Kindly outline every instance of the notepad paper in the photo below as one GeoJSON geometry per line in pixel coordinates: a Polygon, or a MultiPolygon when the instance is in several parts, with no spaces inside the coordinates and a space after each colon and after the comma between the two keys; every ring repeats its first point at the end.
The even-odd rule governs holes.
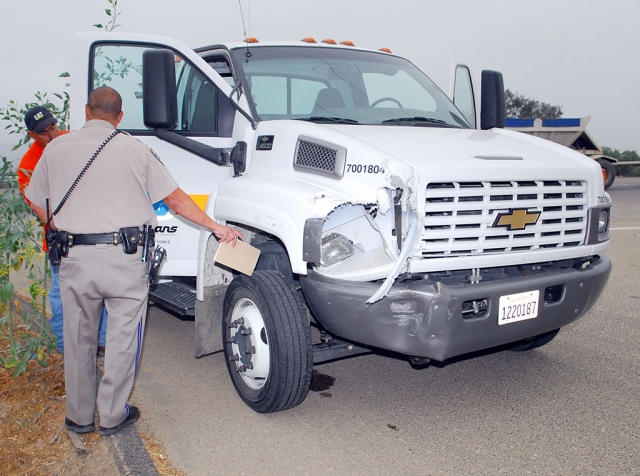
{"type": "Polygon", "coordinates": [[[235,247],[228,243],[220,243],[218,248],[214,257],[214,261],[225,266],[250,276],[255,268],[260,254],[260,250],[238,239],[235,247]]]}

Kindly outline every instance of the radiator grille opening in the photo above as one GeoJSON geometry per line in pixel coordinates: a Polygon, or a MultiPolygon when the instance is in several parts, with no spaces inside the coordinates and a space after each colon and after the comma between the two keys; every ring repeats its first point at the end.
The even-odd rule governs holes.
{"type": "Polygon", "coordinates": [[[430,183],[426,186],[425,207],[425,225],[421,233],[421,250],[418,259],[439,257],[521,252],[533,250],[580,246],[585,241],[588,204],[586,183],[581,181],[539,180],[514,181],[489,182],[444,182],[430,183]],[[504,226],[496,226],[498,215],[508,217],[513,222],[509,230],[504,226]],[[535,220],[536,212],[540,216],[535,220]]]}

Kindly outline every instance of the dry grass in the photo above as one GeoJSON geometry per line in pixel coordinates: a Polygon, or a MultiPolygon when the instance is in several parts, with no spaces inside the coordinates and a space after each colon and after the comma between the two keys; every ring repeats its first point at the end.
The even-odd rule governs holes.
{"type": "MultiPolygon", "coordinates": [[[[118,476],[118,471],[109,452],[107,442],[96,432],[80,435],[86,451],[79,452],[73,445],[63,425],[66,412],[63,359],[60,354],[48,355],[48,366],[44,368],[30,360],[27,370],[17,378],[13,378],[13,371],[0,367],[0,475],[57,475],[118,476]]],[[[164,449],[152,436],[140,435],[159,473],[164,476],[183,476],[184,474],[173,467],[167,457],[164,449]]],[[[0,328],[0,350],[9,349],[8,328],[0,328]]],[[[29,332],[28,327],[21,322],[16,327],[21,332],[29,332]]]]}
{"type": "MultiPolygon", "coordinates": [[[[104,450],[106,446],[97,433],[81,436],[87,450],[82,453],[76,452],[63,427],[65,412],[63,363],[61,355],[51,355],[47,369],[42,367],[34,361],[30,362],[27,371],[17,378],[12,377],[12,372],[0,367],[0,442],[0,474],[15,475],[101,474],[105,476],[118,473],[108,452],[104,450]]],[[[6,339],[0,337],[0,345],[5,349],[6,339]]]]}
{"type": "Polygon", "coordinates": [[[162,444],[156,441],[154,435],[147,435],[139,433],[146,448],[158,472],[163,476],[185,476],[187,474],[173,467],[166,454],[166,450],[162,444]]]}

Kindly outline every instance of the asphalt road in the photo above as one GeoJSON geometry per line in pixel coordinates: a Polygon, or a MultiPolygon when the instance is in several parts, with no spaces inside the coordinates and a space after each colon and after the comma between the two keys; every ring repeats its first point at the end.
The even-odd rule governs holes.
{"type": "Polygon", "coordinates": [[[166,447],[171,462],[189,475],[217,474],[260,475],[348,474],[459,475],[465,474],[620,475],[640,474],[640,359],[637,348],[640,342],[640,178],[618,179],[609,191],[614,201],[612,216],[612,244],[606,253],[615,264],[609,284],[595,308],[577,322],[563,329],[555,340],[543,348],[527,352],[499,351],[414,370],[406,360],[380,355],[368,355],[317,366],[319,391],[312,391],[298,408],[270,415],[255,414],[236,396],[221,354],[193,359],[194,325],[154,307],[150,308],[140,373],[132,400],[143,409],[139,427],[154,434],[166,447]]]}

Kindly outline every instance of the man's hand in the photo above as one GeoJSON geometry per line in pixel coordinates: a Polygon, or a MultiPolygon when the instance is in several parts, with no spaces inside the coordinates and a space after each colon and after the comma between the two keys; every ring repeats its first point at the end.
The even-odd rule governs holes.
{"type": "Polygon", "coordinates": [[[218,225],[212,230],[218,241],[225,243],[231,243],[235,247],[238,238],[242,239],[243,235],[239,232],[227,226],[218,225]]]}
{"type": "Polygon", "coordinates": [[[235,246],[238,238],[243,238],[242,234],[226,226],[218,224],[202,211],[194,201],[182,190],[182,189],[178,188],[164,199],[166,205],[187,219],[195,223],[211,230],[220,242],[229,243],[235,246]]]}

